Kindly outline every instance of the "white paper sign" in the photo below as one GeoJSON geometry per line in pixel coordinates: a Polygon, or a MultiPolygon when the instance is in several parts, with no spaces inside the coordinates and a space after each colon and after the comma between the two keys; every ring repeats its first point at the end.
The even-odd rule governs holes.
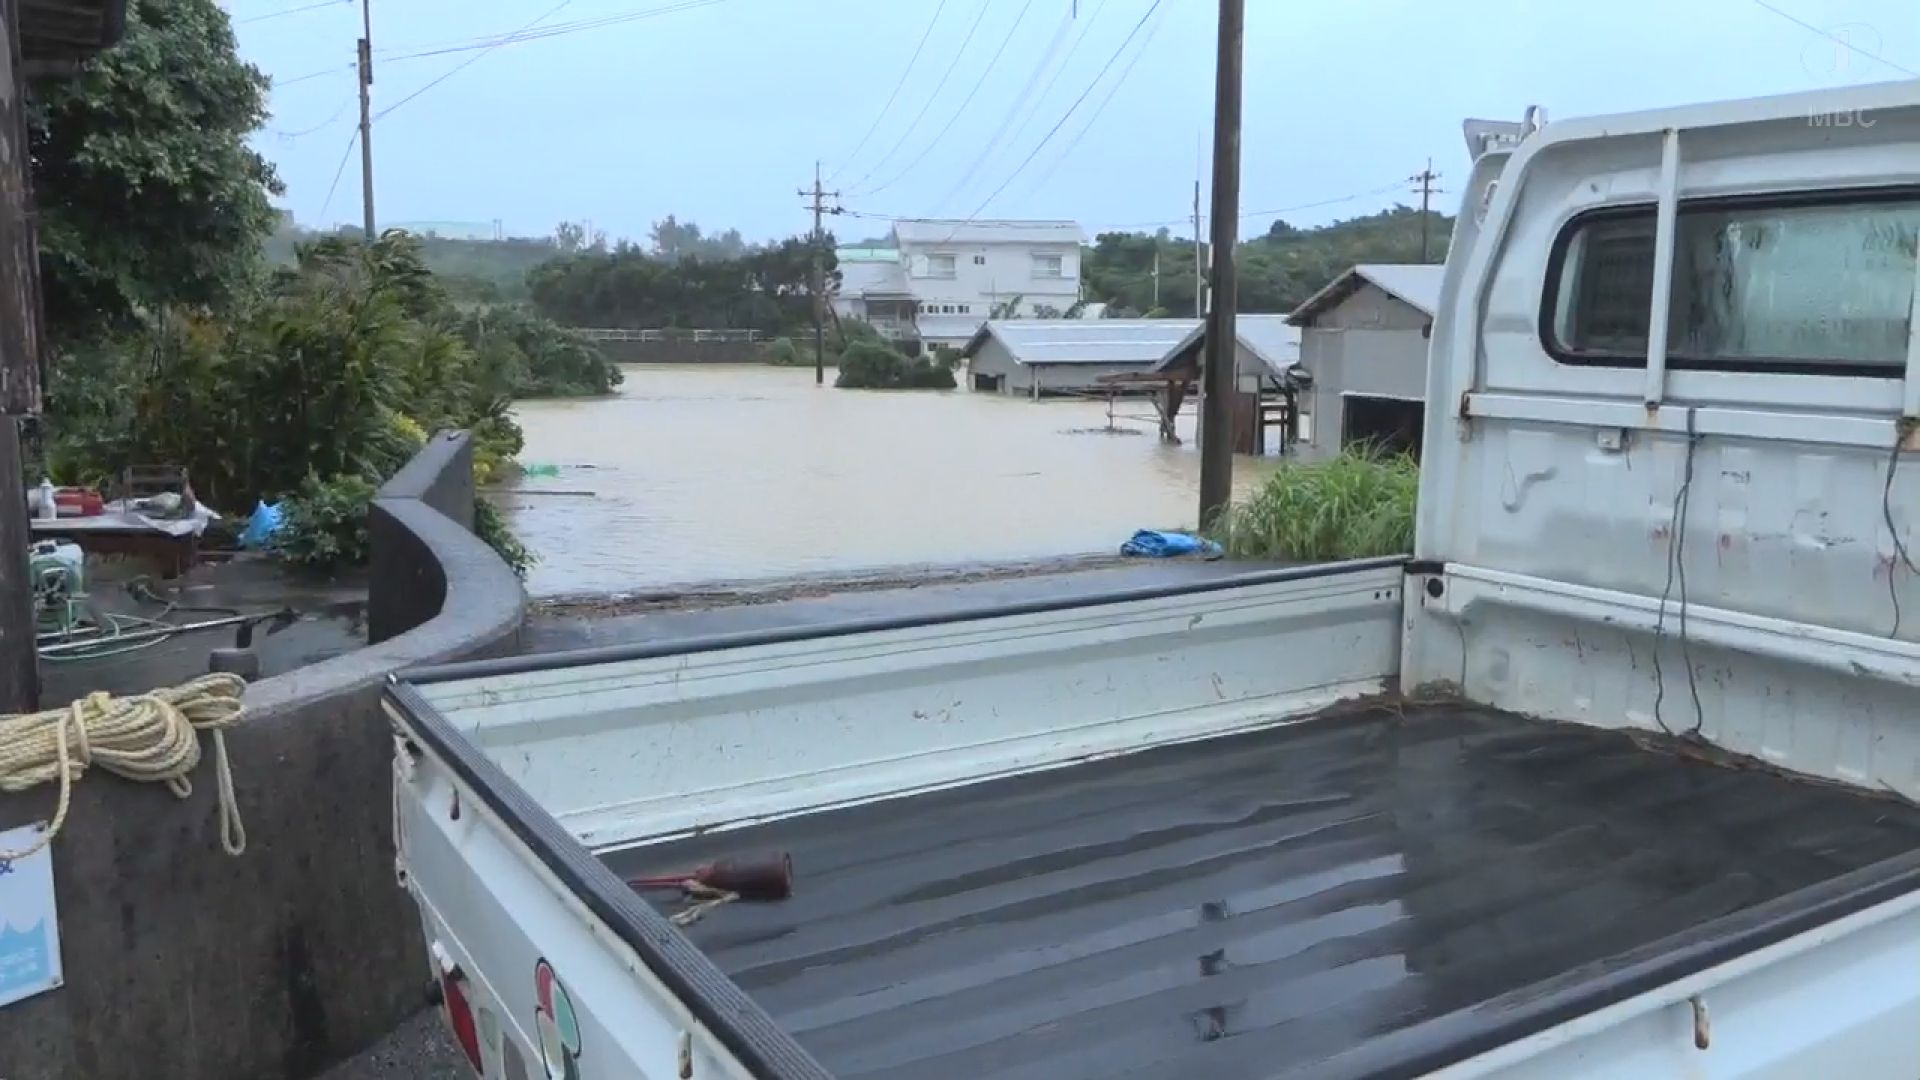
{"type": "MultiPolygon", "coordinates": [[[[0,861],[0,1008],[61,985],[62,976],[51,852],[50,846],[17,861],[0,861]]],[[[45,825],[34,824],[0,832],[0,852],[26,849],[39,839],[45,825]]]]}

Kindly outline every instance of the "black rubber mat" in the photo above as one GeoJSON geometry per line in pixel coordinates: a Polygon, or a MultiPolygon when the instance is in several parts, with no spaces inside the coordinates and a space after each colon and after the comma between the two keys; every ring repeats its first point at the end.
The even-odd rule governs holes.
{"type": "Polygon", "coordinates": [[[810,816],[607,856],[623,876],[672,870],[730,853],[785,848],[795,861],[796,895],[782,903],[724,905],[688,930],[694,941],[827,1067],[844,1077],[1264,1077],[1312,1066],[1373,1037],[1453,1012],[1920,846],[1920,811],[1899,802],[1646,750],[1622,734],[1533,721],[1465,705],[1410,706],[1352,714],[810,816]]]}

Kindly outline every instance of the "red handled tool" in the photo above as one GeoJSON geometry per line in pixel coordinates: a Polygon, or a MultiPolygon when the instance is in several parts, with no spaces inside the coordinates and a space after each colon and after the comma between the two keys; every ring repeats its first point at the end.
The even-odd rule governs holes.
{"type": "Polygon", "coordinates": [[[718,859],[684,872],[627,878],[627,884],[636,889],[661,888],[685,888],[691,883],[719,893],[732,893],[745,900],[770,901],[787,899],[792,893],[792,869],[790,856],[784,852],[772,852],[751,856],[718,859]]]}

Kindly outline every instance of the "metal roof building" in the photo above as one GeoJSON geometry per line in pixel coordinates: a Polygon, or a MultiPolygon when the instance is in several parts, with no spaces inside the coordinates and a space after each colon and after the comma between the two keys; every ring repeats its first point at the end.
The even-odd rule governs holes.
{"type": "Polygon", "coordinates": [[[1349,444],[1366,443],[1385,450],[1418,453],[1423,430],[1428,347],[1432,321],[1439,302],[1443,266],[1364,264],[1350,268],[1299,306],[1287,320],[1302,333],[1300,363],[1312,378],[1302,409],[1311,418],[1309,437],[1298,444],[1298,454],[1309,460],[1333,457],[1349,444]]]}
{"type": "MultiPolygon", "coordinates": [[[[1244,392],[1258,392],[1263,381],[1282,378],[1288,369],[1300,362],[1301,329],[1289,323],[1290,316],[1283,314],[1237,314],[1236,319],[1236,385],[1244,392]]],[[[1197,378],[1204,349],[1206,327],[1202,322],[1173,347],[1152,370],[1157,374],[1188,373],[1188,378],[1197,378]]]]}
{"type": "Polygon", "coordinates": [[[1097,391],[1102,376],[1151,370],[1169,351],[1200,326],[1199,319],[1110,319],[996,320],[983,323],[962,352],[969,362],[969,378],[974,389],[1034,397],[1050,394],[1097,391]]]}

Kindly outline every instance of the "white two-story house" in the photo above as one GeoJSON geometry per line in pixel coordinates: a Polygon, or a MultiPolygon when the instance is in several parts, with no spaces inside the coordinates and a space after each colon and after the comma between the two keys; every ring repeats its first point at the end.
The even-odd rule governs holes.
{"type": "Polygon", "coordinates": [[[929,349],[942,343],[960,349],[986,319],[1014,314],[1020,318],[1065,314],[1080,299],[1080,253],[1085,233],[1072,221],[960,220],[897,220],[892,231],[897,256],[890,267],[842,265],[843,282],[834,307],[844,316],[866,317],[894,337],[893,323],[910,314],[913,327],[899,326],[898,336],[916,335],[929,349]]]}

